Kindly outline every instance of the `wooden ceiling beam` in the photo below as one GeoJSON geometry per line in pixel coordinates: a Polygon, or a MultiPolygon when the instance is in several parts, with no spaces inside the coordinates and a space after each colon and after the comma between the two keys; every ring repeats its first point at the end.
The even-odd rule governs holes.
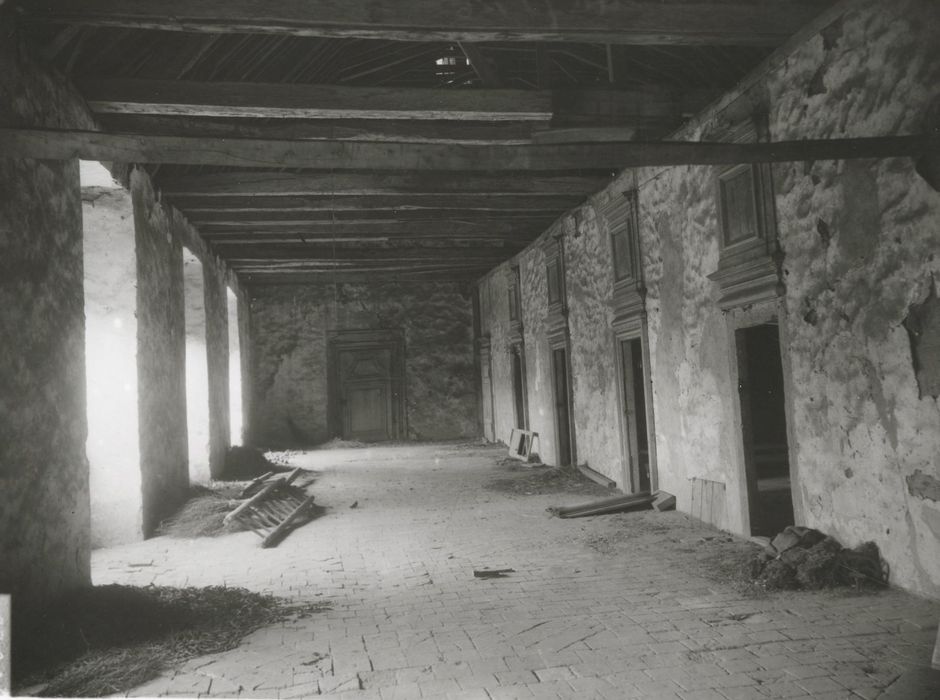
{"type": "MultiPolygon", "coordinates": [[[[85,76],[78,85],[90,108],[98,115],[156,115],[194,118],[239,119],[340,119],[416,121],[535,122],[531,128],[546,127],[552,118],[559,124],[642,126],[677,119],[696,110],[718,95],[712,90],[677,91],[656,86],[613,89],[528,90],[479,88],[461,89],[360,87],[271,83],[207,82],[85,76]]],[[[338,138],[334,131],[319,129],[322,138],[338,138]]],[[[434,138],[433,129],[425,129],[426,138],[434,138]]],[[[422,132],[421,126],[412,129],[417,135],[422,132]]]]}
{"type": "Polygon", "coordinates": [[[400,235],[413,236],[428,233],[444,234],[455,237],[483,235],[498,236],[523,235],[541,231],[545,225],[544,221],[529,221],[513,222],[502,219],[481,221],[445,220],[438,219],[433,221],[363,220],[326,221],[322,222],[241,222],[209,223],[198,226],[200,233],[208,240],[219,234],[243,233],[262,236],[266,233],[307,237],[323,236],[330,237],[384,237],[400,235]]]}
{"type": "Polygon", "coordinates": [[[509,248],[465,248],[457,249],[449,247],[427,248],[342,248],[332,249],[328,246],[272,246],[262,245],[251,247],[243,246],[231,249],[223,245],[213,245],[213,251],[222,255],[230,265],[286,261],[335,263],[345,262],[442,262],[457,265],[464,263],[495,264],[521,249],[519,245],[509,248]]]}
{"type": "Polygon", "coordinates": [[[98,114],[152,114],[215,117],[282,119],[344,119],[450,120],[491,121],[549,121],[553,115],[551,93],[528,90],[496,89],[448,90],[421,88],[360,87],[271,83],[211,82],[86,77],[78,82],[78,87],[92,111],[98,114]]]}
{"type": "Polygon", "coordinates": [[[505,211],[499,212],[472,210],[342,210],[338,211],[322,210],[317,211],[275,210],[236,212],[226,210],[216,211],[181,209],[187,218],[196,226],[232,225],[237,226],[301,226],[310,223],[321,223],[358,221],[417,222],[457,221],[483,224],[496,220],[520,225],[531,224],[548,224],[566,210],[562,206],[551,210],[533,211],[505,211]]]}
{"type": "Polygon", "coordinates": [[[382,141],[428,143],[505,144],[526,143],[548,126],[541,122],[510,121],[492,122],[432,120],[363,120],[359,119],[325,120],[282,119],[269,121],[245,118],[190,117],[178,115],[104,114],[99,116],[100,122],[106,131],[121,133],[143,133],[201,137],[253,138],[266,139],[382,141]]]}
{"type": "Polygon", "coordinates": [[[326,169],[369,171],[434,171],[489,172],[501,170],[520,171],[558,171],[605,168],[654,167],[862,158],[918,156],[940,147],[940,137],[924,135],[750,143],[684,142],[624,142],[542,145],[486,146],[349,142],[287,141],[248,139],[216,139],[170,136],[121,135],[71,130],[0,128],[0,155],[10,158],[65,159],[77,158],[130,163],[167,163],[245,167],[314,167],[326,169]]]}
{"type": "Polygon", "coordinates": [[[304,196],[243,195],[214,196],[189,195],[176,192],[169,194],[164,190],[175,206],[192,216],[215,215],[225,212],[244,214],[262,214],[273,211],[302,213],[328,211],[434,211],[446,216],[446,212],[459,210],[493,214],[504,213],[540,213],[564,210],[582,203],[585,197],[581,194],[523,195],[514,194],[495,197],[476,195],[424,194],[357,196],[308,195],[304,196]]]}
{"type": "Polygon", "coordinates": [[[824,9],[828,3],[768,0],[758,3],[741,0],[725,0],[721,3],[653,0],[539,0],[468,3],[464,0],[359,0],[329,0],[313,3],[306,0],[160,0],[45,0],[29,11],[33,21],[178,31],[224,33],[262,33],[306,36],[449,42],[517,41],[575,42],[654,45],[777,45],[824,9]]]}
{"type": "Polygon", "coordinates": [[[260,232],[236,232],[203,234],[206,239],[216,244],[230,246],[249,246],[259,244],[271,245],[316,244],[400,244],[408,242],[415,245],[428,243],[436,245],[505,245],[520,242],[525,243],[542,232],[536,231],[525,234],[515,234],[480,232],[474,233],[452,233],[429,227],[425,231],[410,233],[398,233],[378,230],[374,231],[329,234],[315,233],[298,234],[294,233],[260,232]]]}
{"type": "Polygon", "coordinates": [[[242,171],[161,178],[160,187],[164,194],[171,197],[202,197],[223,199],[236,196],[299,197],[312,195],[418,197],[436,198],[441,195],[485,195],[491,199],[529,195],[579,195],[592,193],[604,187],[615,173],[609,171],[575,175],[538,174],[498,171],[490,174],[401,172],[379,173],[289,173],[246,170],[242,171]]]}

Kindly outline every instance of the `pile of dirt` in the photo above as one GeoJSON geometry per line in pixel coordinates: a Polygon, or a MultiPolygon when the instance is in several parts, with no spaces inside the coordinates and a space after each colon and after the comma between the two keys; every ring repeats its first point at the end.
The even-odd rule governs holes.
{"type": "Polygon", "coordinates": [[[747,597],[764,597],[775,591],[790,590],[815,590],[848,586],[859,588],[881,588],[887,585],[887,571],[874,544],[866,543],[854,549],[845,549],[836,540],[817,531],[791,526],[763,547],[751,541],[716,530],[678,511],[662,513],[648,511],[613,514],[596,518],[595,530],[584,543],[601,554],[613,556],[639,556],[669,550],[671,555],[704,578],[732,586],[740,594],[747,597]]]}
{"type": "Polygon", "coordinates": [[[215,587],[202,588],[138,587],[108,585],[79,590],[56,605],[28,614],[29,619],[14,620],[13,659],[14,695],[21,695],[25,689],[46,697],[97,697],[125,692],[157,676],[163,671],[194,657],[234,649],[246,635],[263,626],[324,610],[321,604],[290,605],[285,600],[237,588],[215,587]]]}
{"type": "Polygon", "coordinates": [[[175,514],[162,521],[157,529],[157,534],[178,538],[215,537],[231,532],[236,532],[245,529],[236,521],[225,524],[223,520],[240,502],[236,498],[241,489],[232,487],[216,489],[195,485],[190,488],[190,496],[175,514]]]}
{"type": "Polygon", "coordinates": [[[589,495],[612,495],[610,490],[589,479],[576,469],[570,468],[550,467],[539,464],[528,464],[516,459],[507,457],[498,463],[500,470],[507,472],[508,476],[492,480],[485,486],[488,490],[526,496],[532,495],[553,494],[562,492],[589,495]]]}
{"type": "Polygon", "coordinates": [[[789,526],[771,540],[752,560],[750,573],[755,582],[767,590],[818,590],[840,586],[851,586],[857,589],[866,588],[883,588],[887,586],[888,572],[886,564],[882,561],[877,545],[872,542],[866,542],[853,549],[844,548],[837,540],[817,530],[798,526],[789,526]]]}

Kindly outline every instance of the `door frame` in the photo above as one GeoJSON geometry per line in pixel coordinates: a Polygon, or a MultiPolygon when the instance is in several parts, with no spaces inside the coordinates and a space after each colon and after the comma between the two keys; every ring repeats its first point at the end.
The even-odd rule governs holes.
{"type": "Polygon", "coordinates": [[[655,493],[658,489],[657,451],[652,389],[652,381],[647,323],[646,319],[637,319],[636,323],[628,327],[619,329],[614,335],[614,356],[616,360],[617,385],[616,390],[618,406],[622,452],[624,456],[622,474],[622,486],[629,486],[631,494],[637,492],[639,485],[639,465],[632,463],[629,440],[630,430],[626,418],[624,408],[625,403],[622,348],[622,342],[639,340],[640,344],[643,369],[644,409],[646,416],[646,429],[649,459],[650,481],[650,492],[655,493]]]}
{"type": "Polygon", "coordinates": [[[555,439],[556,460],[561,467],[560,456],[560,423],[558,413],[556,409],[558,405],[557,386],[557,373],[555,367],[555,352],[562,349],[565,354],[565,372],[566,378],[567,408],[570,460],[569,466],[577,468],[577,448],[575,426],[573,386],[572,382],[570,342],[566,334],[561,338],[550,339],[549,346],[549,352],[551,375],[551,383],[552,407],[555,439]]]}
{"type": "Polygon", "coordinates": [[[787,437],[790,484],[795,524],[802,524],[806,522],[804,515],[804,505],[799,477],[799,464],[797,456],[797,441],[794,422],[794,387],[790,359],[787,349],[789,342],[788,319],[785,299],[779,297],[777,300],[759,303],[745,309],[734,310],[726,312],[730,386],[732,397],[732,424],[733,464],[730,474],[737,477],[733,489],[737,491],[738,506],[741,516],[740,533],[751,535],[751,509],[754,505],[750,491],[756,489],[756,477],[752,485],[749,478],[754,466],[749,464],[744,443],[741,396],[739,391],[740,381],[739,357],[737,331],[774,322],[778,326],[779,348],[783,377],[783,395],[787,437]]]}
{"type": "Polygon", "coordinates": [[[328,353],[328,378],[327,382],[328,406],[328,425],[331,437],[343,436],[345,418],[344,413],[340,356],[343,352],[376,349],[389,349],[391,358],[390,367],[390,419],[389,440],[400,440],[407,434],[405,363],[405,352],[404,339],[401,331],[394,329],[362,329],[358,330],[341,330],[329,331],[327,335],[328,353]]]}
{"type": "Polygon", "coordinates": [[[509,349],[510,359],[510,369],[512,385],[514,423],[514,427],[530,430],[529,419],[528,392],[525,349],[521,342],[512,344],[509,349]],[[521,401],[521,416],[517,404],[516,395],[517,387],[521,401]],[[515,365],[518,361],[518,375],[515,365]]]}

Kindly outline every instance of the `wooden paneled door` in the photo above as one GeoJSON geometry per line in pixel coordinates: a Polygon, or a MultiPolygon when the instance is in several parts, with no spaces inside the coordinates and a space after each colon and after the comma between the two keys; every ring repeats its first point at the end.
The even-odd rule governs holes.
{"type": "Polygon", "coordinates": [[[400,438],[402,434],[403,398],[403,350],[401,340],[386,333],[371,331],[355,331],[336,333],[330,343],[330,409],[332,434],[346,439],[371,442],[384,441],[400,438]]]}

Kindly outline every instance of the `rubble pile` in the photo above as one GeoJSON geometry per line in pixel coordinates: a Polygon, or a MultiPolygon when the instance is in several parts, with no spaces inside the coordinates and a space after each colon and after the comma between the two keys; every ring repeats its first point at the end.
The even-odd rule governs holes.
{"type": "Polygon", "coordinates": [[[758,584],[767,589],[816,590],[840,586],[851,586],[857,588],[882,588],[887,585],[888,575],[887,565],[882,561],[877,545],[872,542],[866,542],[852,549],[843,547],[836,539],[814,529],[798,526],[788,526],[765,545],[751,563],[751,576],[758,584]]]}

